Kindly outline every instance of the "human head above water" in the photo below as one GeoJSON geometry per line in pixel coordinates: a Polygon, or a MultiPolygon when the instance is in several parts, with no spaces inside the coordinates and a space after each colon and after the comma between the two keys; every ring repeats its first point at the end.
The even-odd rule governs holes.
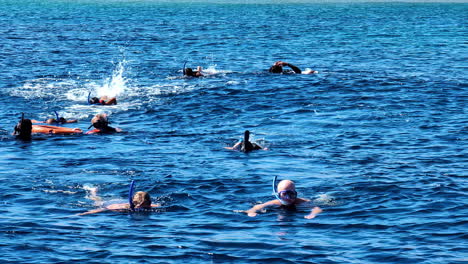
{"type": "Polygon", "coordinates": [[[14,131],[15,129],[14,135],[17,135],[19,139],[24,139],[26,140],[31,139],[32,127],[32,121],[29,119],[23,119],[15,126],[14,131]]]}
{"type": "Polygon", "coordinates": [[[295,184],[293,181],[289,180],[281,180],[277,186],[277,190],[278,196],[284,205],[289,205],[294,203],[297,197],[297,193],[295,188],[295,184]]]}
{"type": "Polygon", "coordinates": [[[283,70],[282,66],[278,65],[274,64],[276,65],[271,66],[269,70],[269,72],[274,73],[282,73],[283,71],[283,70]]]}
{"type": "Polygon", "coordinates": [[[185,71],[185,75],[188,76],[195,76],[195,74],[192,68],[186,68],[185,71]]]}
{"type": "Polygon", "coordinates": [[[243,139],[241,147],[241,151],[245,152],[249,152],[253,150],[254,150],[254,148],[253,144],[249,141],[250,137],[250,133],[247,129],[244,133],[244,139],[243,139]]]}
{"type": "Polygon", "coordinates": [[[91,121],[92,125],[93,126],[98,129],[108,127],[109,122],[108,119],[107,114],[103,113],[95,115],[91,121]]]}
{"type": "Polygon", "coordinates": [[[53,124],[57,123],[61,124],[66,123],[67,120],[65,118],[61,117],[58,120],[54,118],[50,118],[46,120],[46,123],[49,124],[53,124]]]}
{"type": "Polygon", "coordinates": [[[140,191],[136,193],[135,194],[133,197],[132,202],[136,209],[137,208],[151,208],[151,198],[149,194],[149,193],[141,191],[140,191]]]}

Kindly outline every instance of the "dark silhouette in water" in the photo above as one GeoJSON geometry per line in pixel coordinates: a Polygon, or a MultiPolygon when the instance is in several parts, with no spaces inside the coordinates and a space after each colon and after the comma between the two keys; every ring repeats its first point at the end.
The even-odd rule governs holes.
{"type": "Polygon", "coordinates": [[[14,130],[13,135],[16,135],[18,139],[25,140],[29,140],[31,139],[32,129],[32,123],[30,119],[24,119],[24,115],[23,113],[20,122],[15,126],[14,130]]]}
{"type": "Polygon", "coordinates": [[[245,153],[255,150],[261,150],[259,149],[267,150],[267,148],[264,148],[261,146],[259,144],[250,142],[250,133],[247,129],[244,133],[244,137],[243,140],[237,143],[232,147],[225,147],[226,149],[237,150],[244,152],[247,152],[245,153]]]}

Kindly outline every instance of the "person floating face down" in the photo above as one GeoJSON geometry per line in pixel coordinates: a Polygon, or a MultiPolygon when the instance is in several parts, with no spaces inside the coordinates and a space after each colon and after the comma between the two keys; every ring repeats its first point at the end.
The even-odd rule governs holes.
{"type": "Polygon", "coordinates": [[[283,67],[287,67],[291,68],[292,71],[297,74],[309,74],[318,73],[318,72],[313,70],[307,71],[302,71],[296,66],[286,62],[281,61],[277,61],[276,63],[269,68],[269,72],[272,73],[290,73],[288,71],[284,71],[283,68],[283,67]]]}
{"type": "Polygon", "coordinates": [[[116,97],[111,97],[103,96],[99,98],[98,97],[94,97],[89,100],[89,104],[107,105],[116,105],[117,103],[116,97]]]}
{"type": "MultiPolygon", "coordinates": [[[[265,203],[256,205],[250,209],[246,211],[244,211],[248,216],[253,217],[257,216],[259,212],[263,211],[265,208],[272,207],[276,207],[295,208],[295,206],[301,204],[308,205],[312,202],[307,199],[297,197],[297,193],[295,187],[295,183],[290,180],[281,180],[277,187],[277,191],[276,195],[277,199],[269,201],[265,203]]],[[[311,209],[311,212],[303,218],[310,219],[315,218],[318,214],[322,212],[322,209],[316,206],[311,209]]]]}
{"type": "Polygon", "coordinates": [[[32,121],[30,119],[26,119],[22,118],[20,122],[15,126],[14,130],[13,135],[16,135],[18,139],[26,140],[30,140],[32,134],[79,134],[83,132],[80,128],[71,128],[61,127],[46,125],[32,125],[32,121]]]}
{"type": "Polygon", "coordinates": [[[38,123],[55,124],[63,124],[72,123],[76,123],[79,121],[76,119],[66,119],[63,117],[59,117],[58,119],[54,118],[50,118],[44,121],[31,120],[33,124],[34,123],[38,123]]]}
{"type": "MultiPolygon", "coordinates": [[[[140,191],[133,194],[132,201],[134,208],[131,208],[130,203],[117,203],[106,205],[105,207],[91,210],[77,215],[85,215],[97,213],[107,211],[116,211],[127,212],[135,210],[149,210],[155,207],[160,207],[160,204],[152,204],[151,198],[148,192],[140,191]]],[[[103,205],[102,197],[97,196],[97,188],[89,188],[90,192],[89,199],[94,200],[96,205],[103,205]]]]}
{"type": "Polygon", "coordinates": [[[202,67],[200,66],[198,66],[196,71],[195,72],[192,68],[188,68],[184,69],[184,75],[190,77],[200,77],[205,76],[202,73],[202,67]]]}
{"type": "Polygon", "coordinates": [[[102,114],[97,114],[91,121],[91,125],[89,128],[93,127],[95,128],[91,130],[87,132],[85,133],[87,134],[109,134],[123,131],[119,128],[114,128],[110,126],[109,125],[108,116],[104,113],[100,113],[102,114]]]}
{"type": "Polygon", "coordinates": [[[227,149],[234,150],[238,150],[246,153],[255,150],[269,150],[266,148],[264,148],[261,146],[259,144],[250,142],[250,134],[249,130],[246,130],[244,133],[244,139],[238,142],[232,147],[224,147],[227,149]]]}

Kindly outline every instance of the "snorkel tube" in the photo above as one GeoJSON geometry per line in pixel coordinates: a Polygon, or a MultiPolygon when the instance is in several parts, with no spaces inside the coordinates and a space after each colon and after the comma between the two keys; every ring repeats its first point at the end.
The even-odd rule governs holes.
{"type": "Polygon", "coordinates": [[[15,126],[14,130],[15,131],[14,134],[15,136],[17,132],[18,133],[20,134],[21,132],[21,125],[23,124],[24,116],[24,112],[22,112],[21,118],[19,123],[15,126]]]}
{"type": "Polygon", "coordinates": [[[183,74],[185,77],[186,73],[186,67],[187,61],[185,61],[183,67],[183,74]]]}
{"type": "Polygon", "coordinates": [[[59,115],[56,110],[55,112],[54,110],[54,112],[56,116],[56,120],[57,124],[62,124],[62,121],[61,123],[59,115]]]}
{"type": "Polygon", "coordinates": [[[90,100],[91,92],[89,92],[88,95],[87,99],[87,103],[90,105],[91,104],[90,100]]]}
{"type": "Polygon", "coordinates": [[[131,211],[135,211],[135,205],[133,204],[133,200],[134,190],[135,182],[133,179],[132,181],[129,188],[128,199],[131,211]]]}
{"type": "Polygon", "coordinates": [[[277,199],[281,202],[282,205],[288,205],[288,203],[287,203],[280,198],[277,191],[277,187],[276,183],[277,179],[277,176],[274,176],[273,182],[272,185],[273,190],[273,194],[276,198],[277,199]]]}
{"type": "Polygon", "coordinates": [[[272,184],[273,194],[277,199],[281,201],[280,197],[278,195],[276,187],[277,176],[274,176],[274,178],[272,184]]]}

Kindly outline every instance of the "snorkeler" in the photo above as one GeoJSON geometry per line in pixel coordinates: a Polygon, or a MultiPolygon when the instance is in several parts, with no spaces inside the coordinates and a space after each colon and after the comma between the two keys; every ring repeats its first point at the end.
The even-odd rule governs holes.
{"type": "Polygon", "coordinates": [[[109,134],[123,131],[119,128],[114,128],[109,126],[110,123],[106,114],[102,113],[103,114],[97,114],[91,121],[91,125],[89,128],[93,127],[95,128],[85,133],[87,134],[100,134],[98,133],[109,134]]]}
{"type": "Polygon", "coordinates": [[[269,68],[269,72],[272,73],[289,73],[292,71],[283,71],[283,67],[287,67],[291,68],[294,73],[299,74],[309,74],[318,73],[318,72],[313,70],[307,71],[302,71],[297,67],[289,63],[281,61],[277,61],[276,63],[269,68]]]}
{"type": "Polygon", "coordinates": [[[111,97],[103,96],[99,98],[98,97],[94,97],[88,100],[89,105],[90,104],[107,105],[116,105],[117,103],[116,97],[111,97]]]}
{"type": "MultiPolygon", "coordinates": [[[[274,207],[295,208],[296,205],[305,204],[310,204],[310,200],[302,198],[298,198],[294,182],[290,180],[283,180],[277,185],[277,191],[275,187],[276,181],[276,176],[273,182],[274,193],[277,199],[269,201],[265,203],[256,205],[250,209],[246,211],[244,211],[248,216],[253,217],[257,216],[259,212],[268,207],[274,207]]],[[[304,216],[304,218],[309,219],[315,218],[323,210],[319,207],[315,206],[308,215],[304,216]]]]}
{"type": "Polygon", "coordinates": [[[129,194],[129,201],[126,203],[116,203],[105,205],[104,201],[97,194],[97,187],[92,188],[88,187],[84,188],[90,192],[88,198],[94,201],[96,206],[100,206],[102,208],[95,209],[82,213],[77,215],[85,215],[97,213],[107,211],[118,211],[122,212],[141,211],[150,210],[155,207],[160,207],[160,204],[152,204],[151,198],[148,192],[140,191],[133,194],[133,190],[134,182],[131,183],[129,194]]]}
{"type": "Polygon", "coordinates": [[[198,66],[196,71],[195,71],[191,68],[185,68],[185,63],[184,66],[183,72],[184,76],[195,77],[200,77],[205,76],[202,73],[202,67],[200,66],[198,66]]]}
{"type": "Polygon", "coordinates": [[[83,132],[80,128],[71,128],[61,127],[46,125],[32,125],[32,121],[29,119],[24,119],[24,113],[21,119],[15,127],[13,134],[17,136],[17,138],[25,140],[30,140],[32,134],[78,134],[83,132]]]}
{"type": "Polygon", "coordinates": [[[264,150],[268,150],[267,148],[263,148],[263,147],[256,143],[253,143],[249,141],[250,135],[250,133],[247,129],[244,133],[244,138],[238,142],[232,147],[224,147],[227,149],[234,150],[238,150],[244,152],[249,152],[255,150],[260,150],[260,149],[264,150]]]}
{"type": "Polygon", "coordinates": [[[24,114],[23,114],[20,122],[15,126],[14,130],[13,135],[16,135],[18,139],[26,140],[30,140],[31,139],[32,129],[32,123],[30,119],[24,119],[24,114]]]}
{"type": "Polygon", "coordinates": [[[70,119],[68,120],[63,117],[59,117],[58,113],[55,110],[54,112],[57,118],[50,118],[44,121],[31,120],[33,124],[34,123],[39,123],[56,124],[61,124],[72,123],[76,123],[79,121],[76,119],[70,119]]]}

